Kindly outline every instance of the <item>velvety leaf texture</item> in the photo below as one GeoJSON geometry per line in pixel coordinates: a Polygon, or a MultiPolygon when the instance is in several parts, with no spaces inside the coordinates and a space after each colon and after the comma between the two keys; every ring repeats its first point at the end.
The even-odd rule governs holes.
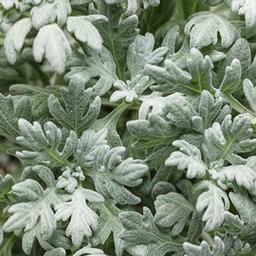
{"type": "Polygon", "coordinates": [[[0,256],[252,256],[256,255],[256,61],[255,55],[256,23],[256,0],[17,0],[0,0],[0,256]]]}

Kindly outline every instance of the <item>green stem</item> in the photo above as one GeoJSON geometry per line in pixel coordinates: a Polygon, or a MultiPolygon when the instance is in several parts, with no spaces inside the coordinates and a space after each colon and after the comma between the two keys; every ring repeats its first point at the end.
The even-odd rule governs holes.
{"type": "Polygon", "coordinates": [[[237,111],[237,112],[242,114],[243,113],[248,113],[253,116],[255,116],[255,113],[252,111],[248,109],[241,103],[230,94],[226,94],[228,95],[225,95],[225,97],[228,101],[233,109],[237,111]]]}
{"type": "Polygon", "coordinates": [[[119,106],[119,104],[115,102],[111,102],[107,99],[102,98],[101,101],[102,105],[111,107],[115,108],[119,106]]]}
{"type": "Polygon", "coordinates": [[[181,0],[176,0],[176,17],[178,17],[178,18],[183,20],[185,19],[185,15],[183,5],[183,1],[181,0]]]}
{"type": "Polygon", "coordinates": [[[104,129],[109,129],[113,123],[117,123],[119,119],[124,112],[126,110],[132,105],[124,102],[122,102],[118,107],[113,110],[110,114],[103,118],[97,121],[96,122],[95,126],[97,130],[104,129]]]}
{"type": "Polygon", "coordinates": [[[124,73],[120,64],[117,53],[113,38],[115,37],[112,32],[112,28],[113,29],[110,24],[109,22],[107,26],[110,28],[108,28],[109,34],[106,35],[109,37],[111,52],[114,60],[114,61],[116,65],[117,75],[119,79],[124,81],[125,80],[124,75],[124,73]]]}
{"type": "MultiPolygon", "coordinates": [[[[102,98],[101,101],[101,102],[103,106],[107,106],[115,108],[117,108],[120,104],[116,102],[111,102],[107,99],[102,98]]],[[[138,109],[138,104],[139,104],[137,101],[137,105],[133,104],[135,105],[130,105],[130,109],[135,110],[137,111],[138,109]]]]}
{"type": "Polygon", "coordinates": [[[58,163],[62,166],[66,166],[69,165],[69,162],[61,157],[61,156],[57,151],[53,151],[46,148],[45,149],[45,150],[49,155],[50,156],[58,163]]]}
{"type": "Polygon", "coordinates": [[[213,239],[210,234],[205,231],[202,231],[202,232],[201,236],[203,240],[204,240],[211,246],[213,246],[215,244],[213,239]]]}

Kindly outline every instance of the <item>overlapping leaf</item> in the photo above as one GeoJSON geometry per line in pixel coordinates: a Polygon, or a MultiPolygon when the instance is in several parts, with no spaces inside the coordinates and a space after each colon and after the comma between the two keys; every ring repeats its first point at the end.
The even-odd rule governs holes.
{"type": "Polygon", "coordinates": [[[156,210],[155,221],[160,227],[165,228],[172,228],[171,235],[175,236],[179,235],[183,230],[186,224],[186,222],[188,218],[193,211],[194,209],[192,205],[181,195],[177,193],[173,192],[167,194],[158,196],[155,202],[154,203],[156,210]]]}
{"type": "Polygon", "coordinates": [[[27,179],[20,183],[16,184],[12,188],[12,192],[18,197],[25,201],[14,205],[9,208],[9,213],[13,215],[8,219],[3,228],[5,232],[10,232],[20,230],[24,230],[24,232],[30,231],[36,227],[38,227],[41,236],[45,239],[49,239],[53,233],[56,228],[56,222],[52,208],[52,206],[55,206],[61,202],[62,198],[56,194],[55,183],[54,177],[51,171],[45,167],[41,166],[36,166],[34,170],[36,171],[40,171],[44,173],[44,181],[48,188],[44,189],[40,183],[32,179],[27,179]]]}
{"type": "Polygon", "coordinates": [[[43,0],[38,6],[34,6],[31,10],[31,14],[32,22],[34,28],[39,29],[45,25],[50,24],[55,22],[62,26],[66,23],[68,15],[72,12],[71,6],[69,0],[58,0],[51,2],[45,1],[43,0]]]}
{"type": "Polygon", "coordinates": [[[96,190],[100,193],[106,198],[113,198],[117,202],[121,204],[129,204],[134,205],[140,203],[140,198],[131,193],[126,187],[135,187],[141,184],[145,175],[146,175],[148,171],[148,167],[140,160],[136,160],[132,158],[128,158],[123,161],[123,155],[125,151],[125,147],[116,147],[111,149],[107,146],[103,146],[98,149],[96,157],[94,158],[93,169],[94,171],[90,172],[89,174],[94,181],[95,186],[96,190]]]}
{"type": "Polygon", "coordinates": [[[151,88],[159,91],[170,92],[181,92],[196,93],[200,93],[204,90],[212,91],[212,71],[213,65],[211,60],[208,55],[204,57],[200,51],[194,48],[192,48],[186,61],[186,65],[189,72],[180,68],[173,60],[169,59],[164,61],[165,67],[160,67],[148,64],[145,68],[147,74],[149,74],[153,79],[157,81],[158,85],[151,88]]]}
{"type": "Polygon", "coordinates": [[[64,33],[57,24],[50,24],[50,25],[46,25],[41,28],[38,33],[34,41],[33,46],[33,53],[34,57],[37,62],[42,62],[43,58],[45,57],[52,67],[57,73],[64,73],[66,63],[68,58],[71,54],[71,48],[69,42],[66,37],[64,33]]]}
{"type": "Polygon", "coordinates": [[[95,231],[93,236],[91,240],[92,244],[96,246],[105,243],[111,234],[112,232],[113,236],[116,256],[120,256],[123,255],[124,246],[124,242],[120,239],[120,234],[124,231],[124,227],[123,226],[118,218],[119,215],[122,211],[114,205],[114,203],[110,200],[109,200],[102,204],[96,204],[92,207],[100,212],[99,213],[99,223],[96,231],[95,231]]]}
{"type": "Polygon", "coordinates": [[[61,126],[74,131],[79,135],[93,123],[96,119],[100,111],[101,102],[99,97],[94,97],[91,89],[85,90],[84,85],[82,81],[78,81],[74,82],[71,81],[68,89],[66,88],[62,88],[61,93],[61,99],[64,103],[63,105],[58,98],[53,95],[50,95],[48,101],[49,110],[54,118],[61,126]]]}
{"type": "Polygon", "coordinates": [[[200,49],[206,46],[215,45],[219,42],[221,47],[226,48],[230,47],[239,36],[239,33],[235,27],[225,18],[214,13],[210,12],[201,12],[203,13],[198,13],[191,18],[188,22],[185,27],[185,33],[190,35],[190,44],[192,47],[196,47],[200,49]],[[219,39],[218,35],[220,35],[220,43],[219,39]]]}
{"type": "Polygon", "coordinates": [[[92,80],[95,81],[92,87],[96,95],[102,96],[111,88],[114,82],[117,78],[116,73],[116,65],[111,54],[107,49],[103,47],[103,48],[100,52],[96,52],[91,50],[88,50],[86,55],[82,54],[79,52],[75,52],[74,55],[70,59],[69,65],[71,70],[66,74],[65,78],[68,80],[74,80],[79,82],[80,80],[85,83],[87,83],[92,80]]]}
{"type": "Polygon", "coordinates": [[[71,237],[72,243],[73,241],[74,246],[78,247],[82,244],[84,237],[92,237],[92,231],[97,229],[98,221],[98,215],[88,206],[86,201],[93,202],[101,202],[105,200],[101,195],[96,192],[79,187],[71,194],[71,201],[61,203],[55,206],[56,213],[55,214],[57,222],[58,220],[67,221],[70,217],[70,220],[66,230],[66,235],[71,237]]]}
{"type": "Polygon", "coordinates": [[[17,142],[23,146],[28,149],[16,153],[17,157],[29,162],[31,164],[44,164],[52,167],[61,166],[65,166],[68,164],[68,160],[69,156],[73,153],[76,147],[77,141],[77,136],[75,132],[71,131],[68,138],[67,136],[64,146],[61,147],[62,139],[62,132],[54,123],[50,122],[45,123],[43,127],[37,122],[31,123],[24,119],[19,119],[18,123],[21,135],[22,136],[17,137],[17,142]]]}
{"type": "Polygon", "coordinates": [[[17,101],[15,97],[9,96],[5,97],[5,96],[0,94],[0,134],[12,140],[16,138],[19,134],[18,121],[19,118],[26,118],[27,120],[31,120],[32,113],[31,108],[31,103],[28,97],[24,96],[22,97],[18,100],[17,101]]]}
{"type": "MultiPolygon", "coordinates": [[[[117,8],[116,15],[111,17],[107,16],[109,20],[107,23],[101,23],[97,25],[97,27],[103,39],[105,45],[112,54],[114,58],[115,63],[117,67],[117,74],[120,80],[124,77],[124,65],[126,58],[127,54],[127,50],[129,46],[134,40],[138,32],[137,25],[138,27],[138,18],[136,15],[132,15],[126,18],[120,19],[117,16],[120,14],[117,8]]],[[[108,8],[110,7],[105,7],[108,8]]]]}
{"type": "Polygon", "coordinates": [[[209,181],[203,181],[195,186],[195,191],[203,190],[207,190],[201,194],[200,195],[197,200],[196,207],[196,209],[200,212],[204,211],[202,220],[206,222],[205,225],[205,230],[207,231],[211,231],[218,227],[222,225],[224,220],[224,215],[225,211],[229,209],[230,205],[229,200],[226,193],[213,183],[209,181]]]}
{"type": "Polygon", "coordinates": [[[148,208],[144,208],[143,215],[136,212],[124,212],[120,214],[120,218],[126,230],[121,236],[121,239],[125,241],[125,244],[128,249],[129,253],[133,255],[138,255],[138,253],[142,253],[147,256],[152,256],[156,254],[156,253],[160,256],[165,256],[168,252],[173,253],[177,253],[182,251],[182,245],[177,242],[173,241],[171,235],[162,231],[158,228],[154,222],[153,216],[148,208]]]}
{"type": "Polygon", "coordinates": [[[166,166],[177,166],[178,169],[183,170],[187,169],[187,175],[186,173],[187,178],[191,179],[194,178],[202,178],[206,173],[207,167],[202,160],[202,158],[200,150],[196,147],[192,145],[185,141],[175,141],[174,143],[173,141],[173,146],[177,147],[181,150],[172,152],[169,158],[165,161],[166,166]]]}
{"type": "Polygon", "coordinates": [[[252,132],[251,119],[249,115],[245,114],[240,114],[235,117],[232,122],[231,115],[226,116],[222,123],[223,124],[214,123],[212,127],[206,130],[204,135],[205,137],[203,146],[203,150],[204,154],[210,161],[221,160],[231,160],[233,154],[245,152],[250,152],[255,146],[255,141],[252,137],[252,132]]]}

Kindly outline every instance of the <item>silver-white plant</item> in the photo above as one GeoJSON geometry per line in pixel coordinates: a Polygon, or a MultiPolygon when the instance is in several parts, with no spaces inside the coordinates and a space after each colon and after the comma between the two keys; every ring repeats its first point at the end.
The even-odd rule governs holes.
{"type": "Polygon", "coordinates": [[[0,140],[6,150],[18,164],[17,173],[0,176],[0,256],[6,256],[108,256],[251,256],[256,254],[256,79],[256,62],[254,58],[256,17],[256,0],[31,0],[0,0],[0,81],[2,94],[0,94],[0,140]]]}

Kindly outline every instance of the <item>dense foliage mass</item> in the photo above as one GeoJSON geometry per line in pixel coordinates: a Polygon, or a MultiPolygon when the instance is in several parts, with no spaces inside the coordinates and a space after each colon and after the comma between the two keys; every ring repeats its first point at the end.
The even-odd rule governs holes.
{"type": "Polygon", "coordinates": [[[256,256],[256,86],[256,62],[254,58],[256,47],[256,0],[54,0],[0,0],[0,85],[0,133],[5,153],[19,158],[21,172],[0,176],[0,256],[83,256],[235,256],[256,256]]]}

